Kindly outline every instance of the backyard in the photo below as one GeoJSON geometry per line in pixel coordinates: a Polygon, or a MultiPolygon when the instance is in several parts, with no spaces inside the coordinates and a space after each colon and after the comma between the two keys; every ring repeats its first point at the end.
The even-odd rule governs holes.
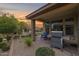
{"type": "MultiPolygon", "coordinates": [[[[39,37],[42,32],[37,32],[36,35],[37,36],[36,41],[33,41],[32,36],[31,38],[31,33],[28,32],[29,29],[26,29],[29,27],[25,27],[28,25],[26,23],[17,21],[17,20],[18,19],[13,16],[12,15],[8,16],[5,14],[1,16],[0,17],[0,55],[3,56],[32,56],[36,55],[36,50],[41,47],[45,47],[49,48],[49,42],[47,41],[42,41],[44,40],[40,38],[42,37],[39,37]]],[[[51,55],[53,54],[48,54],[51,55]]]]}
{"type": "MultiPolygon", "coordinates": [[[[78,4],[55,4],[54,6],[53,4],[46,4],[46,5],[44,4],[45,6],[44,6],[40,4],[40,6],[43,6],[43,7],[41,7],[41,8],[30,14],[30,11],[29,11],[28,15],[25,14],[28,12],[24,11],[24,8],[28,11],[29,10],[30,10],[29,8],[26,8],[26,6],[28,7],[28,5],[31,5],[33,7],[33,10],[35,5],[36,8],[38,7],[36,3],[34,6],[31,5],[31,4],[26,4],[26,6],[25,5],[22,5],[22,6],[25,6],[24,8],[21,7],[18,9],[17,8],[14,8],[14,10],[17,10],[17,12],[14,11],[15,12],[15,14],[13,13],[13,14],[9,14],[10,12],[9,13],[3,13],[0,15],[0,56],[77,56],[78,55],[78,46],[79,44],[78,44],[78,39],[79,37],[78,37],[79,32],[78,29],[79,27],[78,27],[79,24],[78,23],[79,22],[79,19],[78,18],[77,15],[74,14],[74,10],[76,12],[77,9],[75,9],[75,7],[78,7],[78,4]],[[18,15],[16,15],[16,12],[18,15]],[[56,26],[54,26],[54,23],[56,26]],[[58,8],[57,10],[56,8],[58,8]],[[23,9],[22,11],[21,9],[23,9]],[[51,8],[54,8],[54,9],[51,8]],[[62,12],[62,11],[64,11],[62,12]],[[21,12],[23,12],[21,13],[21,12]],[[24,13],[22,14],[22,13],[24,13]],[[60,16],[62,16],[60,17],[60,16]],[[38,23],[36,24],[36,23],[38,23]],[[36,6],[37,6],[37,7],[36,6]],[[20,9],[20,10],[19,9],[20,9]],[[28,10],[27,9],[28,9],[28,10]],[[55,10],[54,10],[55,9],[55,10]],[[19,12],[18,12],[19,11],[19,12]],[[56,11],[57,11],[57,12],[56,11]],[[25,12],[26,12],[26,13],[25,12]],[[66,14],[67,13],[67,14],[66,14]],[[72,14],[73,14],[73,15],[72,14]],[[67,15],[67,16],[66,16],[67,15]],[[30,19],[30,20],[29,20],[30,19]],[[78,22],[77,21],[78,21],[78,22]]],[[[16,4],[12,4],[14,6],[16,5],[18,7],[19,5],[18,6],[16,4]]],[[[6,6],[6,5],[9,6],[10,5],[4,4],[6,6]]],[[[12,8],[11,11],[13,12],[12,10],[13,10],[12,8]]]]}
{"type": "Polygon", "coordinates": [[[0,55],[3,56],[36,56],[34,55],[43,56],[47,56],[45,55],[50,56],[55,56],[53,55],[57,56],[61,56],[64,55],[62,56],[76,55],[73,50],[73,48],[71,52],[66,50],[65,49],[67,48],[63,49],[63,50],[55,48],[51,48],[50,44],[50,40],[45,40],[42,38],[41,37],[42,31],[37,31],[36,34],[36,39],[34,42],[33,39],[31,36],[31,33],[29,33],[27,27],[24,25],[28,25],[26,24],[21,22],[20,24],[14,16],[9,16],[3,15],[2,17],[1,15],[0,22],[0,34],[1,32],[0,39],[0,55]]]}

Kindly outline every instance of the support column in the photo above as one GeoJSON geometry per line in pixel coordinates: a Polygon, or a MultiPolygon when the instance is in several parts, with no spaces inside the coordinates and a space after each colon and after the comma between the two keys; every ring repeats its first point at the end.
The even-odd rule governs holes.
{"type": "Polygon", "coordinates": [[[52,23],[50,21],[49,26],[49,33],[51,33],[51,31],[52,23]]]}
{"type": "Polygon", "coordinates": [[[43,31],[45,32],[46,31],[45,22],[43,22],[43,31]]]}
{"type": "Polygon", "coordinates": [[[78,56],[79,54],[79,4],[78,6],[76,18],[77,21],[76,22],[77,29],[76,30],[77,33],[76,34],[78,45],[78,56]]]}
{"type": "Polygon", "coordinates": [[[77,26],[77,30],[75,31],[77,31],[76,36],[78,44],[78,56],[79,54],[79,14],[77,17],[77,24],[76,22],[77,26]]]}
{"type": "Polygon", "coordinates": [[[75,40],[79,40],[77,38],[77,18],[78,17],[74,16],[74,22],[73,20],[74,26],[74,34],[75,40]]]}
{"type": "Polygon", "coordinates": [[[65,30],[66,28],[65,25],[66,27],[65,23],[65,19],[63,19],[63,32],[65,36],[65,30]]]}
{"type": "Polygon", "coordinates": [[[31,24],[32,28],[31,27],[32,31],[31,35],[32,33],[32,38],[34,42],[36,40],[35,29],[35,20],[31,20],[31,24]]]}

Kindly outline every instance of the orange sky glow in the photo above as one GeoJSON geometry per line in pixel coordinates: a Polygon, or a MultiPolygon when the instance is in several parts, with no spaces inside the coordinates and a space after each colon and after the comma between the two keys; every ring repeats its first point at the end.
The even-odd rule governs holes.
{"type": "MultiPolygon", "coordinates": [[[[8,11],[9,13],[14,15],[19,21],[28,22],[26,23],[30,25],[31,23],[32,22],[24,17],[28,14],[28,12],[20,11],[8,11]]],[[[36,21],[36,27],[40,28],[43,27],[43,23],[39,21],[36,21]]]]}

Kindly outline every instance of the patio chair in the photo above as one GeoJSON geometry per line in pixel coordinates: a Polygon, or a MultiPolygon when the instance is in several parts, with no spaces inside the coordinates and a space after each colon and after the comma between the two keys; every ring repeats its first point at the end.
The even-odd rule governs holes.
{"type": "Polygon", "coordinates": [[[41,34],[41,38],[43,38],[45,40],[49,39],[48,38],[48,34],[50,33],[47,32],[43,32],[45,33],[41,34]]]}

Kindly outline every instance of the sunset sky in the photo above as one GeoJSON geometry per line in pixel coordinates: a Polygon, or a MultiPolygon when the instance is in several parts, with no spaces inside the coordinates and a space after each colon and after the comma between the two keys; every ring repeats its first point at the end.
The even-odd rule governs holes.
{"type": "MultiPolygon", "coordinates": [[[[21,19],[23,19],[19,21],[25,21],[29,23],[30,21],[25,20],[25,16],[29,14],[38,9],[44,5],[46,4],[44,3],[0,3],[0,10],[4,12],[4,13],[8,13],[7,12],[14,15],[16,18],[21,19]]],[[[37,22],[36,21],[37,27],[40,23],[41,24],[43,23],[37,22]]]]}

